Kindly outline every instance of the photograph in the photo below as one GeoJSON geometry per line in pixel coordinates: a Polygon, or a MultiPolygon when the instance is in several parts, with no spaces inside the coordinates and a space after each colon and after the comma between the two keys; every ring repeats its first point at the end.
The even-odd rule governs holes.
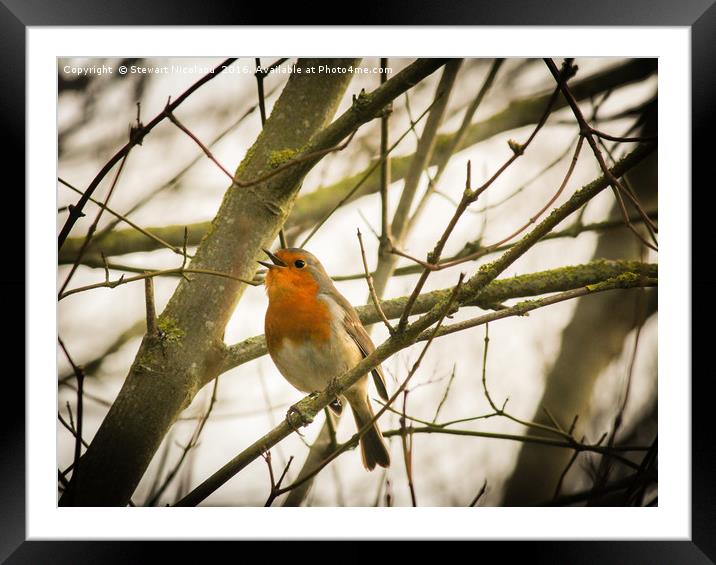
{"type": "Polygon", "coordinates": [[[353,57],[61,56],[56,58],[56,307],[56,505],[60,507],[447,507],[605,507],[659,507],[659,327],[658,312],[659,190],[659,92],[661,64],[659,57],[575,56],[565,52],[547,57],[353,57]]]}

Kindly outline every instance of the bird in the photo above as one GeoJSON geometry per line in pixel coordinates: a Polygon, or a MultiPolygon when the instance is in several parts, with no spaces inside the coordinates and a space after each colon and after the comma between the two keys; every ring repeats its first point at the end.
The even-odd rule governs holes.
{"type": "MultiPolygon", "coordinates": [[[[265,334],[268,352],[275,365],[286,380],[301,392],[311,394],[324,389],[336,378],[354,367],[376,348],[350,302],[338,291],[321,263],[312,253],[300,248],[283,248],[274,252],[263,249],[271,261],[257,261],[267,269],[264,283],[268,299],[268,306],[265,317],[265,334]]],[[[375,420],[360,439],[361,458],[364,467],[371,472],[377,465],[385,468],[390,465],[390,455],[378,425],[375,420]]],[[[358,431],[375,418],[368,395],[368,375],[365,374],[341,395],[350,405],[358,431]]],[[[388,399],[382,367],[378,364],[371,372],[378,393],[384,400],[388,399]]],[[[344,399],[338,398],[329,407],[340,415],[344,399]]]]}

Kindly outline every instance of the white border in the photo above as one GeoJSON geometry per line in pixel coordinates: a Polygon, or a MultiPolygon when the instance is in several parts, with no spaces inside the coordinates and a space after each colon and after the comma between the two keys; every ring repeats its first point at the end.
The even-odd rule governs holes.
{"type": "Polygon", "coordinates": [[[690,539],[690,444],[690,237],[690,28],[545,28],[523,27],[375,28],[171,28],[161,27],[121,28],[30,28],[27,33],[27,176],[28,232],[27,419],[27,539],[193,539],[358,537],[362,538],[603,539],[690,539]],[[176,509],[140,508],[56,508],[55,443],[56,439],[55,350],[56,211],[54,204],[56,149],[56,56],[83,55],[102,56],[216,56],[238,54],[267,57],[288,55],[351,56],[538,56],[542,55],[659,57],[659,160],[660,260],[660,299],[659,342],[659,405],[660,482],[658,508],[397,508],[305,509],[223,508],[176,509]]]}

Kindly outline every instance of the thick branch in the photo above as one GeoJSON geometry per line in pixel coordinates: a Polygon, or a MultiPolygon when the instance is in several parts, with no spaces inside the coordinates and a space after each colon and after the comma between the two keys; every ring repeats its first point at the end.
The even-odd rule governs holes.
{"type": "MultiPolygon", "coordinates": [[[[464,305],[487,308],[510,299],[536,296],[549,293],[571,290],[595,284],[626,273],[634,273],[641,276],[657,277],[657,266],[636,261],[596,261],[581,265],[571,266],[503,279],[495,280],[483,289],[475,299],[464,305]]],[[[249,338],[228,348],[222,368],[225,371],[262,356],[267,353],[264,335],[249,338]]],[[[419,296],[412,310],[414,314],[423,314],[448,297],[451,288],[426,292],[419,296]]],[[[388,319],[398,319],[402,313],[409,297],[405,296],[380,302],[381,308],[388,319]]],[[[356,308],[363,325],[370,325],[381,321],[375,307],[372,303],[356,308]]]]}

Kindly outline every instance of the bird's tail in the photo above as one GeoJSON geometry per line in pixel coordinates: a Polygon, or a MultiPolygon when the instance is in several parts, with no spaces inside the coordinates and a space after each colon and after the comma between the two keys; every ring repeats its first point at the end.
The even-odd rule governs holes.
{"type": "MultiPolygon", "coordinates": [[[[382,435],[375,421],[370,428],[363,435],[360,440],[360,444],[362,460],[364,466],[367,470],[371,471],[375,468],[376,464],[385,468],[390,465],[390,457],[382,435]]],[[[361,429],[374,418],[374,414],[367,396],[366,396],[362,402],[351,401],[351,406],[358,431],[361,429]]]]}

